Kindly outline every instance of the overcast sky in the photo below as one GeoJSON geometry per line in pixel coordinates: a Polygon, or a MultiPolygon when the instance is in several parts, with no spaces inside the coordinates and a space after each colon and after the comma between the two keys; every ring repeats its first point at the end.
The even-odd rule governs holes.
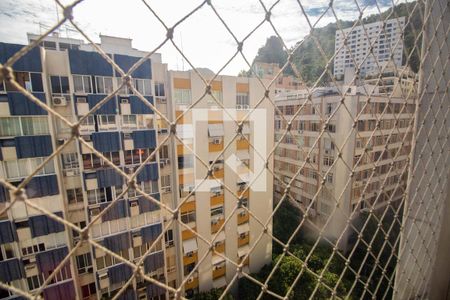
{"type": "MultiPolygon", "coordinates": [[[[166,32],[161,24],[144,4],[142,0],[85,0],[74,9],[74,20],[95,42],[99,42],[99,34],[132,38],[134,47],[141,50],[151,51],[165,39],[166,32]]],[[[174,40],[195,67],[206,67],[218,72],[236,51],[237,45],[210,6],[204,5],[201,9],[188,18],[175,29],[174,40]]],[[[0,0],[0,41],[25,44],[27,32],[38,33],[43,32],[45,28],[56,23],[58,16],[56,6],[53,0],[0,0]]],[[[281,0],[272,11],[272,22],[289,48],[309,33],[309,26],[299,4],[301,3],[312,23],[316,22],[327,8],[330,0],[281,0]]],[[[213,5],[237,38],[241,40],[263,20],[265,12],[258,0],[212,0],[213,5]]],[[[170,27],[203,2],[199,0],[146,0],[166,25],[170,27]]],[[[244,54],[251,63],[259,47],[265,43],[266,38],[275,34],[270,24],[266,22],[244,42],[244,54]]],[[[169,63],[169,69],[191,69],[190,65],[185,62],[171,43],[167,43],[159,51],[162,55],[163,62],[169,63]]],[[[354,0],[334,0],[334,7],[339,19],[354,20],[359,14],[354,0]]],[[[378,12],[376,2],[383,11],[389,6],[391,0],[357,0],[361,7],[366,7],[364,16],[378,12]]],[[[236,75],[240,70],[249,68],[239,54],[221,74],[236,75]]],[[[336,20],[330,10],[317,24],[319,28],[336,20]]],[[[79,34],[63,28],[60,35],[79,38],[79,34]]],[[[264,4],[269,8],[275,1],[264,0],[264,4]]]]}

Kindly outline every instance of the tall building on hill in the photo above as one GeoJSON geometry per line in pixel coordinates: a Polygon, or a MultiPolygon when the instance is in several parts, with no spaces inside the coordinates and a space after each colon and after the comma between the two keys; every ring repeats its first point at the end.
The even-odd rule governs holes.
{"type": "MultiPolygon", "coordinates": [[[[136,179],[138,186],[148,195],[174,209],[184,201],[180,209],[180,221],[209,240],[215,237],[214,250],[239,264],[263,230],[241,207],[233,211],[235,204],[249,207],[258,218],[266,220],[272,207],[272,178],[268,176],[266,193],[246,189],[254,158],[246,139],[242,137],[232,140],[238,126],[233,122],[224,120],[221,110],[214,111],[213,120],[189,125],[187,115],[176,128],[177,134],[208,163],[215,161],[212,174],[217,178],[208,189],[185,198],[206,169],[173,136],[168,139],[169,130],[167,123],[127,87],[120,88],[119,93],[86,118],[80,127],[80,135],[90,147],[76,140],[69,141],[72,131],[65,123],[30,101],[7,82],[0,85],[0,176],[16,186],[61,145],[68,142],[60,154],[48,163],[26,186],[26,193],[30,201],[82,228],[98,217],[90,229],[90,238],[129,261],[138,261],[146,251],[151,251],[144,261],[145,274],[173,287],[179,287],[204,254],[208,256],[183,286],[183,295],[190,296],[197,292],[225,286],[237,272],[235,265],[210,252],[205,243],[182,225],[172,225],[153,248],[149,248],[171,220],[171,215],[158,205],[131,188],[124,192],[127,187],[125,180],[90,149],[91,146],[126,173],[131,173],[144,163],[159,145],[159,150],[143,167],[136,179]],[[232,154],[237,154],[240,164],[237,168],[228,167],[226,161],[232,154]],[[218,233],[219,228],[230,214],[234,214],[231,221],[218,233]],[[97,217],[113,200],[114,204],[104,215],[97,217]],[[233,189],[236,195],[225,189],[225,184],[233,189]],[[225,152],[217,158],[223,148],[225,152]]],[[[78,121],[110,93],[119,88],[122,82],[120,74],[89,45],[80,40],[50,36],[13,65],[14,75],[18,83],[69,121],[78,121]]],[[[79,241],[78,233],[19,201],[0,218],[1,269],[0,281],[32,293],[36,291],[79,241]]],[[[44,299],[111,299],[130,277],[131,270],[127,265],[88,243],[83,243],[43,291],[44,299]]],[[[171,121],[206,89],[192,72],[168,72],[159,54],[154,54],[132,73],[134,87],[166,117],[171,121]]],[[[212,83],[212,93],[218,96],[226,107],[240,110],[235,114],[239,117],[264,96],[265,91],[255,79],[222,76],[212,83]]],[[[127,72],[131,66],[149,53],[133,49],[129,39],[101,36],[100,46],[117,65],[127,72]]],[[[136,277],[120,299],[164,299],[172,297],[166,290],[136,277]]],[[[255,272],[271,259],[271,245],[264,236],[245,262],[244,271],[255,272]]],[[[0,64],[24,46],[0,42],[0,64]]],[[[14,195],[0,185],[0,209],[5,208],[14,195]]],[[[243,126],[242,134],[253,142],[255,124],[248,122],[243,126]]],[[[13,299],[13,293],[0,289],[0,299],[13,299]]],[[[211,103],[209,98],[202,107],[208,109],[211,103]]],[[[273,140],[269,139],[267,150],[273,146],[273,140]]],[[[268,104],[266,114],[273,117],[268,104]]],[[[30,42],[38,36],[29,35],[30,42]]]]}
{"type": "Polygon", "coordinates": [[[379,71],[379,64],[384,62],[391,61],[398,66],[402,66],[403,48],[403,43],[402,34],[405,24],[405,16],[397,18],[371,23],[336,31],[335,44],[334,74],[336,77],[343,76],[346,68],[350,68],[354,69],[360,65],[360,74],[365,74],[374,71],[379,71]]]}

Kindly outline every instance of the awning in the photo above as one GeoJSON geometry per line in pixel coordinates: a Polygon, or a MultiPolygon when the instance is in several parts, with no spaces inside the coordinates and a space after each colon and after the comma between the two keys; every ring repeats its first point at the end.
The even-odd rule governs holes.
{"type": "Polygon", "coordinates": [[[244,183],[249,183],[250,179],[250,174],[248,173],[243,173],[245,174],[240,174],[238,175],[238,179],[237,183],[239,184],[244,183]]]}
{"type": "Polygon", "coordinates": [[[217,255],[213,255],[212,258],[212,264],[215,265],[219,264],[225,261],[226,260],[222,257],[217,255]]]}
{"type": "Polygon", "coordinates": [[[250,128],[249,124],[245,123],[244,122],[242,129],[242,134],[250,134],[250,128]]]}
{"type": "Polygon", "coordinates": [[[242,161],[243,160],[248,160],[250,159],[250,155],[248,151],[249,150],[241,150],[236,152],[236,156],[242,161]]]}
{"type": "Polygon", "coordinates": [[[223,184],[222,181],[213,179],[207,181],[209,186],[210,190],[216,191],[220,191],[222,187],[223,184]]]}
{"type": "Polygon", "coordinates": [[[183,247],[184,253],[185,255],[191,252],[197,251],[198,249],[197,241],[194,237],[193,239],[191,239],[183,241],[183,247]]]}
{"type": "Polygon", "coordinates": [[[220,278],[213,281],[213,288],[220,288],[225,286],[226,285],[226,281],[225,276],[224,276],[220,277],[220,278]]]}
{"type": "Polygon", "coordinates": [[[209,124],[208,127],[208,131],[209,137],[220,137],[224,136],[224,128],[223,123],[218,123],[216,124],[209,124]]]}
{"type": "Polygon", "coordinates": [[[239,234],[240,234],[244,233],[249,232],[250,228],[249,229],[249,224],[248,222],[241,225],[238,225],[237,229],[238,233],[239,234]]]}
{"type": "Polygon", "coordinates": [[[215,242],[219,242],[224,241],[226,236],[225,237],[225,233],[224,231],[220,231],[220,232],[214,241],[215,242]]]}
{"type": "Polygon", "coordinates": [[[176,126],[176,132],[177,136],[181,139],[192,139],[193,137],[193,129],[192,124],[181,124],[176,126]]]}
{"type": "Polygon", "coordinates": [[[238,257],[242,257],[246,255],[249,251],[250,250],[250,246],[249,245],[245,245],[245,246],[238,248],[238,257]]]}

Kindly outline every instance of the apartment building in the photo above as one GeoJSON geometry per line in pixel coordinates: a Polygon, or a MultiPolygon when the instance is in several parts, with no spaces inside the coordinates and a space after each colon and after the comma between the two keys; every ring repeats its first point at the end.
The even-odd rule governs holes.
{"type": "Polygon", "coordinates": [[[338,78],[344,75],[346,68],[353,68],[360,67],[360,74],[362,75],[374,71],[379,71],[379,64],[384,62],[391,61],[398,66],[402,66],[403,48],[403,42],[402,35],[405,24],[405,17],[400,17],[383,21],[366,24],[336,31],[335,42],[335,50],[336,56],[334,60],[334,75],[338,78]]]}
{"type": "MultiPolygon", "coordinates": [[[[271,245],[269,236],[258,239],[264,228],[242,208],[248,207],[259,220],[268,220],[272,206],[272,176],[265,176],[264,191],[247,189],[256,158],[250,144],[255,143],[254,127],[266,126],[268,138],[264,150],[268,152],[273,146],[273,109],[266,99],[259,106],[265,115],[264,124],[250,118],[241,127],[242,136],[235,137],[238,125],[214,104],[211,96],[206,97],[195,106],[208,112],[204,121],[192,123],[196,118],[192,111],[179,120],[175,130],[179,139],[169,135],[170,129],[166,122],[127,87],[119,88],[122,83],[121,75],[89,45],[80,40],[52,35],[14,64],[15,77],[22,87],[70,121],[79,120],[110,93],[118,89],[118,93],[86,118],[80,127],[80,135],[89,146],[76,140],[70,141],[72,130],[65,123],[33,103],[8,83],[0,85],[0,176],[16,186],[35,169],[56,149],[67,142],[61,154],[49,162],[25,187],[28,198],[43,208],[82,228],[98,217],[90,230],[91,238],[122,257],[136,262],[149,250],[143,264],[146,274],[173,287],[178,287],[188,277],[182,291],[187,298],[198,292],[226,286],[236,273],[236,266],[217,254],[222,254],[237,264],[244,262],[243,271],[254,272],[271,260],[271,245]],[[154,247],[150,247],[172,219],[172,215],[130,187],[125,193],[128,184],[119,174],[92,151],[91,146],[126,173],[132,173],[145,162],[143,169],[136,178],[138,186],[150,197],[174,209],[181,204],[179,220],[186,226],[174,223],[154,247]],[[191,193],[208,171],[200,160],[213,165],[209,185],[191,193]],[[215,244],[213,251],[195,232],[215,244]],[[113,200],[114,204],[104,215],[97,217],[113,200]],[[158,145],[162,147],[148,160],[158,145]],[[190,274],[197,263],[199,267],[194,274],[190,274]],[[230,221],[222,228],[224,220],[229,217],[230,221]],[[231,156],[237,163],[227,163],[231,156]],[[255,247],[244,261],[251,247],[255,247]]],[[[36,291],[79,241],[77,233],[19,201],[0,218],[1,281],[31,292],[36,291]]],[[[111,299],[131,276],[131,270],[127,265],[88,243],[83,243],[42,293],[45,299],[111,299]]],[[[205,84],[192,72],[168,72],[159,54],[154,54],[132,73],[134,87],[166,117],[173,121],[205,92],[205,84]]],[[[255,78],[220,76],[211,84],[211,93],[239,120],[265,96],[265,90],[255,78]]],[[[124,72],[148,53],[132,48],[131,40],[102,35],[98,44],[124,72]]],[[[120,299],[166,299],[173,295],[153,284],[136,277],[120,299]]],[[[0,62],[3,63],[23,46],[12,44],[0,43],[0,62]]],[[[0,185],[0,209],[4,208],[14,196],[0,185]]],[[[12,299],[16,297],[6,290],[1,290],[0,299],[12,299]]],[[[29,42],[35,40],[37,36],[29,34],[29,42]]]]}
{"type": "MultiPolygon", "coordinates": [[[[290,187],[291,201],[304,209],[312,203],[309,219],[321,229],[325,226],[324,234],[333,240],[339,237],[347,224],[347,219],[354,210],[358,216],[360,211],[373,208],[377,210],[386,206],[389,201],[394,206],[403,195],[407,177],[405,168],[411,147],[412,129],[411,121],[414,111],[414,98],[389,97],[383,94],[370,95],[370,104],[363,87],[345,87],[347,94],[344,101],[347,108],[338,108],[343,96],[334,88],[317,88],[309,101],[307,93],[288,94],[277,97],[276,104],[286,120],[291,120],[294,114],[301,108],[301,112],[292,121],[290,132],[282,139],[282,135],[287,127],[280,114],[276,112],[275,121],[275,141],[282,141],[275,153],[275,173],[279,180],[275,180],[274,199],[280,200],[285,191],[285,185],[299,172],[290,187]],[[339,209],[334,211],[335,204],[339,202],[339,209]],[[353,121],[358,114],[358,122],[353,121]],[[325,133],[319,135],[323,128],[325,133]]],[[[351,235],[348,230],[338,246],[345,250],[351,235]]]]}
{"type": "MultiPolygon", "coordinates": [[[[285,93],[289,93],[303,89],[307,86],[301,80],[290,75],[284,75],[282,72],[277,78],[273,84],[275,88],[275,94],[285,93]]],[[[270,81],[278,75],[281,69],[279,65],[275,63],[253,62],[253,70],[259,78],[268,80],[270,81]]]]}
{"type": "MultiPolygon", "coordinates": [[[[25,187],[28,200],[82,228],[97,217],[90,231],[90,237],[110,250],[131,261],[138,261],[162,231],[163,219],[159,206],[145,198],[132,188],[125,192],[126,181],[88,146],[76,140],[69,141],[72,131],[65,123],[30,101],[7,82],[0,87],[0,115],[1,177],[16,185],[33,172],[55,149],[68,142],[62,153],[49,162],[25,187]],[[99,218],[97,216],[114,200],[115,204],[99,218]]],[[[42,47],[36,47],[14,64],[15,78],[20,85],[69,121],[76,121],[86,114],[108,94],[119,87],[122,82],[121,76],[92,47],[77,40],[52,37],[42,43],[42,47]]],[[[119,93],[87,117],[79,128],[80,136],[92,147],[125,172],[130,173],[146,162],[136,179],[137,185],[154,199],[161,199],[160,168],[159,154],[146,161],[157,145],[157,125],[154,112],[127,88],[122,88],[119,93]]],[[[19,201],[1,217],[1,281],[30,292],[36,291],[79,241],[78,233],[51,219],[41,212],[27,206],[19,201]]],[[[132,270],[127,265],[88,243],[83,243],[43,291],[44,299],[109,299],[129,280],[132,270]]],[[[165,67],[159,55],[154,55],[133,72],[133,85],[150,103],[164,97],[165,67]]],[[[102,36],[100,45],[125,72],[146,53],[131,48],[131,40],[102,36]]],[[[168,280],[165,259],[165,238],[150,250],[150,254],[144,261],[145,273],[164,282],[168,280]]],[[[135,279],[121,298],[132,299],[157,299],[166,297],[166,291],[140,279],[135,279]]],[[[23,46],[1,43],[0,60],[3,63],[23,46]]],[[[2,187],[0,194],[0,203],[2,210],[13,196],[2,187]]],[[[0,297],[10,299],[15,297],[3,289],[0,297]]]]}
{"type": "MultiPolygon", "coordinates": [[[[195,292],[224,287],[236,275],[236,266],[219,255],[224,255],[235,263],[243,263],[245,272],[255,272],[271,260],[271,239],[266,235],[261,236],[263,228],[254,217],[265,221],[269,219],[272,208],[273,186],[273,177],[265,170],[261,189],[248,188],[256,165],[264,165],[256,156],[256,149],[262,153],[270,151],[273,146],[273,108],[266,98],[258,107],[259,118],[250,117],[244,121],[244,117],[264,96],[265,90],[257,79],[229,76],[218,76],[210,83],[210,93],[207,93],[206,83],[193,71],[169,71],[169,78],[173,109],[172,113],[178,124],[176,130],[179,137],[174,143],[176,151],[178,175],[174,186],[178,187],[175,196],[179,197],[178,203],[183,203],[181,207],[181,221],[186,225],[180,226],[184,275],[188,275],[196,265],[200,264],[193,278],[185,288],[188,296],[195,292]],[[195,235],[192,230],[215,244],[213,253],[209,245],[195,235]],[[268,139],[262,146],[257,146],[258,132],[268,139]],[[242,121],[241,134],[237,134],[238,128],[236,121],[242,121]],[[244,207],[248,208],[254,215],[250,216],[244,207]],[[200,261],[206,254],[206,260],[200,261]],[[229,221],[224,226],[225,219],[229,221]]],[[[208,81],[213,80],[213,73],[203,70],[201,75],[208,81]]],[[[272,167],[272,161],[267,164],[272,167]]],[[[270,94],[273,98],[273,89],[270,94]]]]}
{"type": "Polygon", "coordinates": [[[378,71],[372,71],[366,74],[364,78],[364,83],[368,85],[378,86],[378,93],[395,97],[412,98],[416,96],[417,92],[418,75],[413,72],[409,66],[397,66],[390,62],[379,65],[382,72],[378,71]]]}

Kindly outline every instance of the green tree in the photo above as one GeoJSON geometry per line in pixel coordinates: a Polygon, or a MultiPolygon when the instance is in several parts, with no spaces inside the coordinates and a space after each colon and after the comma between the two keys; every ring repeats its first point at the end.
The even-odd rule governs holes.
{"type": "Polygon", "coordinates": [[[283,44],[279,37],[275,36],[270,36],[266,41],[265,45],[263,47],[259,48],[258,53],[254,60],[257,62],[274,63],[278,64],[281,68],[286,62],[287,58],[287,54],[283,47],[283,44]]]}

